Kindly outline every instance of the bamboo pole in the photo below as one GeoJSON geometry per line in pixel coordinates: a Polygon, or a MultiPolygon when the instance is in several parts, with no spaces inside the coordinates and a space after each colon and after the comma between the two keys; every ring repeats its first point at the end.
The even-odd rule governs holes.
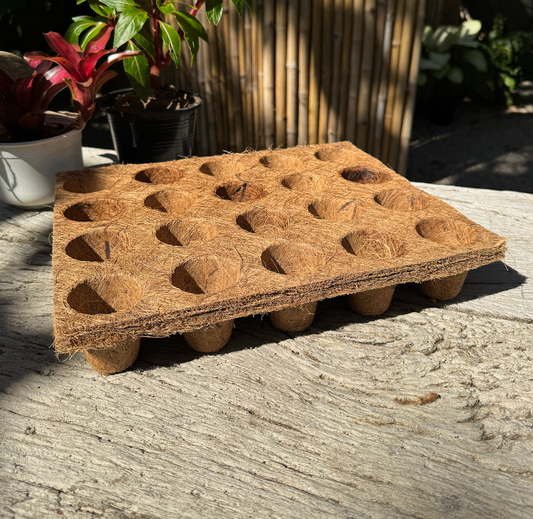
{"type": "Polygon", "coordinates": [[[223,41],[220,34],[220,27],[215,27],[210,34],[209,59],[210,82],[212,94],[212,100],[210,108],[214,115],[215,122],[214,126],[216,137],[216,153],[221,153],[224,147],[224,138],[225,132],[224,123],[226,118],[223,116],[222,107],[223,106],[222,81],[221,77],[222,71],[220,68],[218,55],[220,50],[219,45],[223,41]]]}
{"type": "Polygon", "coordinates": [[[329,108],[327,122],[327,142],[334,142],[338,141],[337,129],[339,117],[339,105],[341,68],[343,33],[345,15],[344,10],[344,0],[334,0],[333,31],[333,51],[331,56],[332,66],[331,83],[329,97],[329,108]]]}
{"type": "Polygon", "coordinates": [[[329,107],[331,100],[332,61],[332,51],[333,31],[335,0],[323,0],[323,23],[321,36],[322,50],[321,81],[320,85],[319,106],[319,120],[318,139],[319,143],[326,143],[328,138],[328,123],[329,107]]]}
{"type": "Polygon", "coordinates": [[[286,95],[287,91],[286,78],[287,35],[287,0],[276,0],[275,45],[275,126],[275,147],[286,146],[286,95]]]}
{"type": "Polygon", "coordinates": [[[297,144],[304,145],[308,143],[309,113],[309,85],[310,51],[311,19],[311,4],[308,0],[304,0],[300,3],[299,18],[299,33],[298,56],[298,65],[299,69],[298,78],[298,131],[297,144]]]}
{"type": "Polygon", "coordinates": [[[263,30],[263,101],[264,123],[264,147],[268,148],[274,144],[275,140],[275,122],[274,117],[275,95],[274,89],[275,73],[275,44],[274,35],[275,13],[275,5],[273,1],[269,0],[264,5],[263,30]]]}
{"type": "Polygon", "coordinates": [[[375,120],[372,153],[378,160],[381,156],[381,149],[383,132],[385,108],[387,100],[388,84],[390,69],[392,37],[394,23],[395,9],[395,0],[387,0],[386,8],[385,21],[383,40],[381,76],[377,90],[377,105],[375,115],[375,120]]]}
{"type": "Polygon", "coordinates": [[[264,143],[264,126],[263,93],[263,75],[262,42],[263,0],[253,0],[252,34],[252,53],[253,57],[252,64],[253,103],[254,113],[254,128],[255,140],[253,146],[255,148],[262,148],[264,143]]]}
{"type": "Polygon", "coordinates": [[[346,125],[348,101],[349,90],[350,72],[351,50],[353,19],[353,0],[344,0],[343,13],[344,18],[343,35],[341,63],[340,83],[339,88],[339,102],[337,128],[337,139],[341,141],[346,139],[346,125]]]}
{"type": "Polygon", "coordinates": [[[245,3],[242,23],[240,24],[241,30],[239,34],[239,46],[241,59],[240,63],[241,71],[241,78],[244,74],[244,87],[241,83],[241,92],[244,92],[245,99],[244,106],[244,124],[245,132],[244,145],[246,148],[255,146],[254,121],[253,89],[252,78],[253,71],[252,46],[251,21],[250,17],[251,13],[245,3]]]}
{"type": "Polygon", "coordinates": [[[363,22],[364,0],[353,0],[353,19],[350,68],[350,73],[348,93],[346,132],[346,139],[353,143],[357,142],[356,141],[358,96],[361,60],[361,56],[363,32],[363,22]]]}
{"type": "MultiPolygon", "coordinates": [[[[212,137],[214,141],[213,111],[209,108],[212,104],[210,85],[208,79],[208,69],[209,65],[208,60],[209,53],[207,44],[203,41],[199,48],[198,58],[195,66],[197,70],[198,90],[197,90],[203,101],[202,106],[198,113],[198,122],[197,126],[199,131],[199,136],[197,137],[198,145],[198,154],[202,156],[210,155],[212,150],[211,143],[212,137]]],[[[197,16],[202,23],[205,23],[205,16],[203,12],[199,12],[197,16]]]]}
{"type": "Polygon", "coordinates": [[[409,75],[409,81],[405,112],[401,131],[400,144],[400,148],[397,171],[401,175],[405,176],[407,168],[407,162],[408,154],[416,96],[418,72],[420,58],[421,40],[424,24],[426,5],[426,0],[419,0],[417,11],[418,13],[414,35],[412,56],[409,75]]]}
{"type": "Polygon", "coordinates": [[[391,53],[390,70],[387,91],[387,99],[385,107],[385,113],[383,123],[381,152],[380,157],[384,162],[390,164],[389,156],[392,127],[392,121],[396,90],[396,83],[398,79],[399,73],[401,40],[403,27],[405,4],[405,0],[396,0],[396,10],[391,48],[391,53]]]}
{"type": "Polygon", "coordinates": [[[293,0],[288,4],[287,19],[287,45],[286,68],[286,143],[287,147],[291,147],[295,146],[297,142],[298,122],[298,38],[298,26],[299,4],[298,0],[293,0]]]}
{"type": "Polygon", "coordinates": [[[376,124],[376,117],[378,102],[378,97],[380,80],[383,70],[384,35],[386,12],[386,0],[377,0],[376,5],[374,42],[373,67],[370,91],[369,120],[367,138],[367,144],[366,151],[371,154],[373,153],[375,128],[376,124]]]}
{"type": "Polygon", "coordinates": [[[413,38],[415,25],[417,0],[406,0],[402,36],[402,44],[400,50],[399,72],[396,82],[395,100],[394,104],[391,131],[391,137],[388,161],[395,170],[399,167],[398,159],[401,131],[403,120],[408,83],[409,67],[411,59],[413,38]]]}
{"type": "Polygon", "coordinates": [[[357,124],[356,145],[366,151],[367,147],[367,137],[370,111],[369,108],[371,89],[373,59],[374,47],[375,21],[376,0],[365,0],[364,9],[364,28],[361,64],[357,118],[357,124]]]}
{"type": "Polygon", "coordinates": [[[244,82],[244,77],[241,78],[239,51],[239,13],[230,5],[228,14],[229,28],[229,35],[230,68],[231,88],[230,94],[233,99],[232,123],[235,130],[235,146],[231,147],[231,151],[240,152],[244,151],[243,108],[241,82],[244,82]]]}
{"type": "Polygon", "coordinates": [[[224,0],[224,11],[220,25],[222,30],[224,45],[224,53],[218,57],[223,61],[225,70],[224,77],[224,97],[226,110],[223,111],[228,122],[226,126],[227,132],[225,135],[225,151],[235,151],[237,147],[237,141],[236,134],[238,126],[235,115],[237,101],[235,97],[234,73],[232,63],[233,55],[231,50],[232,46],[231,19],[230,10],[233,9],[228,0],[224,0]],[[228,117],[229,113],[232,116],[228,117]]]}
{"type": "Polygon", "coordinates": [[[319,110],[320,100],[320,87],[322,52],[321,52],[324,41],[322,31],[322,1],[316,0],[313,3],[311,39],[309,79],[309,91],[308,144],[318,144],[318,138],[319,110]]]}

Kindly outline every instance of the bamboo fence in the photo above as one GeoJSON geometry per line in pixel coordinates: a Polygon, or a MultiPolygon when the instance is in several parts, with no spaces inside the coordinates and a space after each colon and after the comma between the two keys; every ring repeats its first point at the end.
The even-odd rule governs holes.
{"type": "Polygon", "coordinates": [[[226,151],[240,152],[247,148],[291,147],[297,144],[314,144],[348,140],[404,175],[416,94],[416,83],[422,30],[425,23],[449,23],[458,12],[457,0],[287,0],[252,0],[252,15],[246,11],[240,19],[228,0],[224,0],[225,10],[218,27],[208,27],[210,45],[201,43],[198,58],[192,66],[189,58],[185,56],[179,69],[167,74],[166,80],[186,90],[195,90],[204,100],[198,116],[195,152],[202,155],[218,154],[226,151]]]}

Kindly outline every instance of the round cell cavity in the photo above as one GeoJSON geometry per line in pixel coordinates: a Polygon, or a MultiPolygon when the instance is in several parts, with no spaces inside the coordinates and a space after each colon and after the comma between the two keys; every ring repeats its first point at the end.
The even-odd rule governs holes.
{"type": "Polygon", "coordinates": [[[290,221],[287,215],[276,211],[268,210],[264,208],[255,208],[237,217],[236,223],[243,229],[249,232],[269,236],[275,236],[280,234],[288,228],[290,221]]]}
{"type": "Polygon", "coordinates": [[[107,314],[124,311],[128,311],[142,298],[142,289],[138,282],[132,278],[118,277],[107,277],[105,278],[88,280],[76,286],[70,293],[67,298],[67,302],[72,309],[80,313],[92,315],[101,314],[107,314]]]}
{"type": "Polygon", "coordinates": [[[144,202],[145,207],[164,213],[179,214],[187,211],[193,207],[196,201],[196,197],[194,195],[170,190],[161,191],[148,196],[144,202]]]}
{"type": "Polygon", "coordinates": [[[359,257],[369,259],[384,259],[400,257],[406,254],[406,248],[404,242],[388,232],[370,229],[365,229],[350,233],[343,238],[342,244],[346,251],[359,257]]]}
{"type": "Polygon", "coordinates": [[[135,176],[135,180],[145,183],[158,184],[171,184],[179,181],[183,177],[183,173],[178,169],[174,167],[164,166],[155,166],[139,171],[135,176]]]}
{"type": "Polygon", "coordinates": [[[182,291],[194,294],[214,294],[230,287],[236,283],[240,276],[240,269],[228,261],[215,257],[205,255],[197,258],[192,259],[177,267],[171,275],[171,281],[174,286],[182,291]]]}
{"type": "Polygon", "coordinates": [[[90,193],[110,189],[115,184],[116,180],[106,175],[100,174],[92,174],[85,172],[81,174],[64,182],[63,189],[66,191],[76,193],[90,193]]]}
{"type": "Polygon", "coordinates": [[[389,181],[391,177],[388,172],[381,170],[377,170],[361,166],[347,167],[341,172],[341,176],[348,181],[360,184],[381,184],[389,181]]]}
{"type": "Polygon", "coordinates": [[[430,218],[419,223],[416,227],[418,234],[424,238],[439,244],[456,246],[461,245],[467,245],[472,243],[476,240],[477,234],[476,230],[465,223],[457,220],[440,218],[430,218]]]}
{"type": "Polygon", "coordinates": [[[336,222],[353,220],[359,218],[362,214],[363,210],[360,200],[348,199],[326,198],[312,202],[308,207],[310,213],[317,218],[323,219],[336,222]]]}
{"type": "Polygon", "coordinates": [[[311,273],[317,272],[325,266],[326,261],[324,255],[318,252],[310,246],[285,243],[271,246],[264,251],[261,258],[263,266],[267,269],[278,274],[293,276],[299,276],[311,273]]]}
{"type": "Polygon", "coordinates": [[[217,187],[216,194],[219,198],[235,202],[249,202],[257,200],[267,196],[267,191],[259,184],[252,182],[234,182],[217,187]]]}
{"type": "Polygon", "coordinates": [[[65,250],[66,254],[72,258],[81,261],[101,262],[108,261],[115,261],[125,252],[131,248],[131,242],[129,236],[123,231],[114,231],[104,230],[85,234],[76,238],[69,243],[65,250]]]}
{"type": "Polygon", "coordinates": [[[158,240],[164,243],[175,246],[188,246],[199,242],[204,243],[214,239],[217,235],[216,229],[211,225],[206,223],[201,220],[182,220],[169,223],[160,227],[156,232],[156,236],[158,240]]]}
{"type": "Polygon", "coordinates": [[[93,222],[110,220],[119,214],[123,208],[122,202],[114,199],[106,199],[87,202],[81,202],[68,207],[63,213],[66,218],[73,221],[82,222],[93,222]]]}
{"type": "Polygon", "coordinates": [[[429,204],[429,196],[421,191],[407,191],[394,189],[382,191],[375,197],[375,201],[382,206],[389,209],[397,211],[408,212],[424,209],[429,204]]]}

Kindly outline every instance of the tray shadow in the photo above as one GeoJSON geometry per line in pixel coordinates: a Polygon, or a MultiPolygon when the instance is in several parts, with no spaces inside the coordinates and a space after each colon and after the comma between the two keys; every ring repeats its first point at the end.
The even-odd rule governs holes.
{"type": "MultiPolygon", "coordinates": [[[[279,342],[303,335],[316,335],[323,332],[336,330],[351,324],[362,324],[380,319],[386,319],[429,308],[443,308],[452,304],[459,304],[503,292],[524,284],[526,277],[501,262],[497,262],[477,269],[469,273],[462,291],[455,299],[448,301],[435,301],[421,293],[414,283],[398,286],[390,307],[384,314],[376,317],[364,317],[352,311],[343,296],[320,301],[312,326],[304,332],[291,333],[278,330],[271,325],[267,316],[252,316],[236,319],[232,336],[228,344],[220,351],[208,355],[226,355],[238,351],[256,348],[266,344],[279,342]]],[[[142,338],[139,357],[131,369],[142,372],[161,367],[168,367],[193,361],[207,354],[196,352],[188,347],[180,334],[165,338],[142,338]]]]}

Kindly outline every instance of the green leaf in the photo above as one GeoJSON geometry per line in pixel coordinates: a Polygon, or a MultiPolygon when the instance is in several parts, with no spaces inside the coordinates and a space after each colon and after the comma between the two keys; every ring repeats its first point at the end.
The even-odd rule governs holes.
{"type": "Polygon", "coordinates": [[[472,41],[476,39],[481,29],[482,25],[481,21],[477,20],[467,20],[462,23],[459,28],[457,35],[458,42],[472,41]]]}
{"type": "Polygon", "coordinates": [[[184,25],[189,27],[189,32],[194,33],[198,37],[208,42],[208,35],[200,21],[195,17],[188,13],[182,12],[175,12],[174,14],[181,28],[184,29],[184,25]]]}
{"type": "Polygon", "coordinates": [[[449,29],[447,26],[441,26],[436,29],[431,37],[428,42],[428,48],[435,51],[440,52],[446,52],[451,46],[450,42],[448,41],[450,36],[449,29]]]}
{"type": "Polygon", "coordinates": [[[206,0],[205,7],[206,11],[206,15],[209,22],[210,23],[215,25],[219,23],[222,17],[223,11],[223,0],[206,0]]]}
{"type": "Polygon", "coordinates": [[[232,2],[239,14],[242,14],[244,4],[244,0],[232,0],[232,2]]]}
{"type": "Polygon", "coordinates": [[[140,32],[148,18],[148,14],[147,12],[136,7],[127,6],[123,11],[119,18],[118,22],[115,28],[114,47],[119,47],[134,37],[140,32]]]}
{"type": "Polygon", "coordinates": [[[156,5],[157,3],[157,8],[166,16],[173,14],[176,10],[172,3],[168,2],[166,1],[168,0],[157,0],[156,5]]]}
{"type": "Polygon", "coordinates": [[[464,79],[463,73],[461,69],[458,67],[452,67],[449,71],[447,75],[448,80],[455,84],[462,84],[464,79]]]}
{"type": "MultiPolygon", "coordinates": [[[[148,62],[144,55],[140,54],[131,58],[128,58],[123,61],[124,69],[129,81],[135,92],[140,98],[146,101],[148,99],[150,88],[150,71],[148,62]]],[[[140,50],[137,46],[130,41],[127,47],[128,50],[140,50]]]]}
{"type": "Polygon", "coordinates": [[[99,15],[105,18],[111,18],[115,15],[113,8],[106,6],[101,1],[97,0],[89,0],[89,4],[93,11],[99,15]]]}
{"type": "Polygon", "coordinates": [[[513,90],[516,85],[516,79],[506,74],[501,73],[500,76],[502,79],[505,85],[508,89],[513,90]]]}
{"type": "Polygon", "coordinates": [[[100,0],[101,2],[102,3],[112,8],[116,11],[122,12],[125,9],[129,7],[137,7],[137,5],[134,0],[100,0]]]}
{"type": "Polygon", "coordinates": [[[176,30],[171,26],[162,22],[159,22],[160,28],[160,32],[164,43],[172,59],[178,68],[181,60],[180,53],[181,55],[181,40],[180,36],[176,30]]]}
{"type": "Polygon", "coordinates": [[[137,45],[141,47],[143,51],[155,61],[155,53],[154,40],[150,28],[146,23],[141,30],[134,38],[137,45]]]}
{"type": "Polygon", "coordinates": [[[424,28],[422,38],[422,42],[423,46],[427,47],[429,42],[432,40],[433,36],[433,30],[431,26],[427,24],[424,28]]]}
{"type": "Polygon", "coordinates": [[[72,44],[78,44],[80,34],[84,31],[97,24],[90,16],[79,17],[73,18],[74,22],[68,29],[65,35],[65,39],[72,44]]]}
{"type": "Polygon", "coordinates": [[[463,53],[464,58],[470,62],[478,71],[483,72],[487,72],[487,62],[485,56],[481,51],[477,50],[468,50],[463,53]]]}
{"type": "Polygon", "coordinates": [[[242,15],[243,11],[244,4],[246,3],[251,12],[252,8],[251,1],[249,0],[232,0],[232,2],[237,11],[238,11],[239,15],[242,15]]]}
{"type": "Polygon", "coordinates": [[[80,40],[80,46],[82,50],[85,50],[87,43],[97,36],[101,31],[103,29],[108,25],[102,22],[96,24],[93,28],[90,29],[85,32],[80,40]]]}
{"type": "Polygon", "coordinates": [[[438,69],[442,69],[445,65],[449,63],[451,57],[450,53],[429,52],[429,57],[430,61],[437,65],[438,69]]]}
{"type": "Polygon", "coordinates": [[[191,64],[194,62],[199,49],[199,38],[204,39],[207,43],[208,39],[206,31],[198,20],[194,17],[187,13],[181,12],[175,12],[174,14],[183,33],[186,41],[191,52],[191,64]]]}

